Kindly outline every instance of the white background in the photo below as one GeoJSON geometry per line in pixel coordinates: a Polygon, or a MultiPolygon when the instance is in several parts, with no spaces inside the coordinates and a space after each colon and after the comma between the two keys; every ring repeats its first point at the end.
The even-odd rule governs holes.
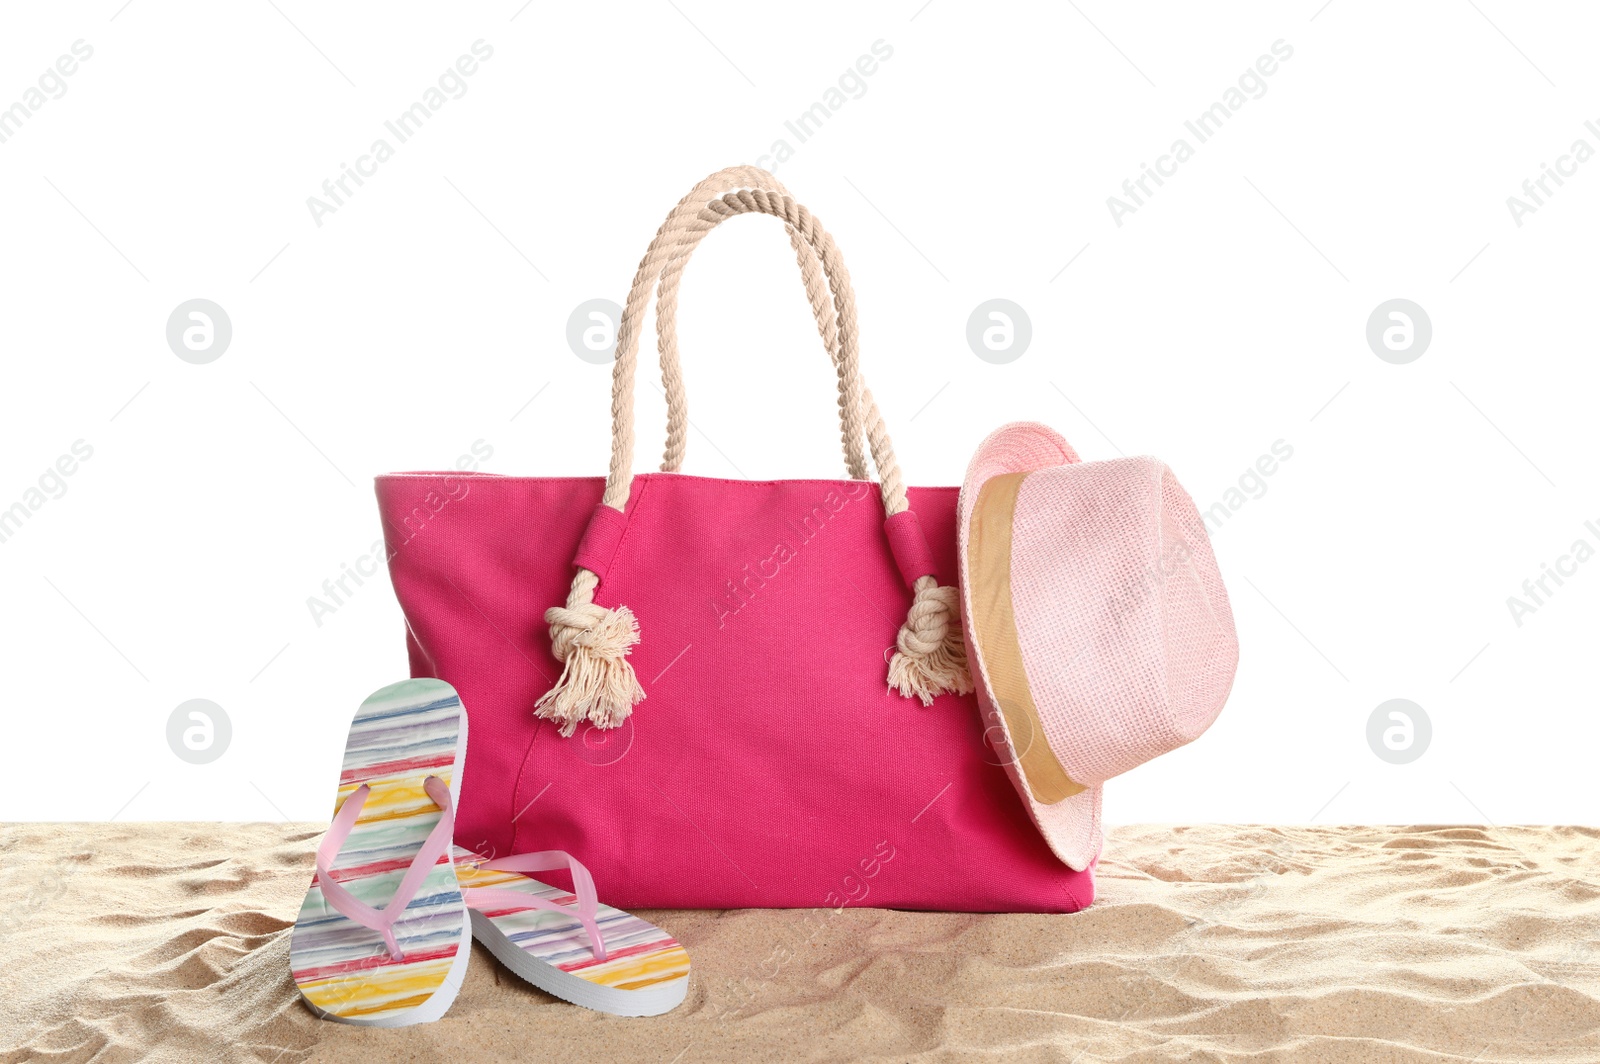
{"type": "MultiPolygon", "coordinates": [[[[1600,160],[1582,167],[1519,228],[1505,202],[1600,118],[1595,15],[1579,5],[1308,3],[1153,7],[1103,4],[715,4],[393,6],[106,0],[92,5],[8,5],[0,29],[0,107],[16,102],[79,39],[94,55],[0,149],[5,392],[0,421],[0,509],[15,503],[80,438],[94,454],[0,549],[0,638],[7,674],[5,819],[325,818],[348,717],[366,692],[405,675],[402,617],[382,577],[316,625],[306,602],[380,535],[369,478],[380,471],[448,468],[479,439],[493,447],[488,472],[600,475],[606,464],[609,369],[579,361],[564,340],[567,315],[585,299],[622,299],[641,252],[670,206],[705,173],[792,146],[777,175],[824,220],[848,258],[863,313],[863,360],[911,483],[956,484],[979,439],[1008,420],[1048,421],[1091,459],[1150,452],[1166,459],[1205,509],[1281,439],[1294,454],[1213,537],[1237,617],[1243,656],[1230,705],[1203,739],[1108,786],[1110,821],[1593,821],[1600,562],[1588,563],[1518,628],[1505,601],[1597,522],[1593,254],[1600,160]],[[1115,225],[1106,203],[1280,39],[1294,55],[1139,211],[1115,225]],[[344,206],[315,225],[306,203],[481,38],[494,55],[344,206]],[[984,363],[965,344],[967,315],[993,296],[1017,301],[1032,317],[1032,346],[1009,365],[984,363]],[[214,699],[232,719],[232,745],[211,765],[186,765],[166,746],[167,715],[189,698],[214,699]],[[1432,346],[1407,366],[1380,361],[1364,339],[1372,309],[1396,296],[1417,301],[1433,320],[1432,346]],[[169,313],[197,296],[226,308],[234,339],[211,365],[180,362],[164,338],[169,313]],[[1424,706],[1434,738],[1413,764],[1385,764],[1367,746],[1367,717],[1391,697],[1424,706]],[[805,144],[785,129],[881,39],[893,54],[805,144]]],[[[688,270],[680,323],[694,419],[687,472],[771,477],[841,475],[830,380],[780,226],[761,218],[721,227],[688,270]]],[[[641,386],[640,469],[652,462],[664,417],[654,389],[641,386]]]]}

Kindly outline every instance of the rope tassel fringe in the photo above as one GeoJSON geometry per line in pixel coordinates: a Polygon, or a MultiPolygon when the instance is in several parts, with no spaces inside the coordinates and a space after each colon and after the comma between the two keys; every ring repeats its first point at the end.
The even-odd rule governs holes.
{"type": "Polygon", "coordinates": [[[646,697],[627,657],[640,638],[637,620],[625,605],[606,610],[591,601],[548,609],[544,618],[550,626],[553,652],[565,664],[556,684],[535,703],[536,716],[561,723],[560,735],[568,738],[585,719],[602,730],[619,726],[630,714],[632,708],[646,697]]]}

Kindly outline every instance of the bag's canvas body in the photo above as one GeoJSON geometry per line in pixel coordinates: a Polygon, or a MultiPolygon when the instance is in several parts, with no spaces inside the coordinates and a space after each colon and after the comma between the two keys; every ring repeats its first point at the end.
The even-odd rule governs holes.
{"type": "MultiPolygon", "coordinates": [[[[625,527],[594,600],[600,606],[627,604],[639,620],[641,640],[629,657],[647,696],[619,728],[580,727],[569,739],[533,709],[563,669],[552,653],[543,612],[567,596],[576,552],[605,484],[602,479],[415,472],[377,478],[377,495],[388,541],[392,582],[407,619],[412,673],[452,683],[473,716],[473,733],[458,811],[457,843],[489,855],[558,848],[579,856],[618,907],[837,907],[852,905],[971,911],[1073,911],[1092,902],[1092,868],[1078,873],[1057,859],[1036,830],[989,742],[973,695],[942,695],[926,707],[885,687],[885,658],[912,598],[884,536],[885,511],[875,483],[843,480],[733,481],[669,474],[635,476],[625,509],[625,527]]],[[[908,489],[943,584],[956,580],[956,487],[908,489]]]]}

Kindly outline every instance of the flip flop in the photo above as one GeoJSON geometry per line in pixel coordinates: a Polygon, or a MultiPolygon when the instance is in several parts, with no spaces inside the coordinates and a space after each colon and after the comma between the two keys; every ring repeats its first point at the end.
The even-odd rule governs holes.
{"type": "Polygon", "coordinates": [[[473,935],[509,970],[550,994],[593,1010],[624,1016],[651,1016],[669,1011],[684,1000],[689,984],[690,958],[681,945],[665,931],[637,917],[598,902],[592,877],[579,861],[560,851],[545,851],[492,860],[459,847],[455,851],[456,871],[470,912],[473,935]],[[556,870],[570,872],[574,890],[562,890],[521,873],[556,870]]]}
{"type": "Polygon", "coordinates": [[[388,1028],[435,1020],[444,1014],[457,995],[470,957],[470,925],[452,861],[451,839],[467,741],[467,715],[453,687],[437,679],[413,679],[385,687],[363,701],[349,732],[333,822],[317,851],[316,873],[291,934],[290,963],[295,982],[308,1005],[323,1019],[388,1028]]]}

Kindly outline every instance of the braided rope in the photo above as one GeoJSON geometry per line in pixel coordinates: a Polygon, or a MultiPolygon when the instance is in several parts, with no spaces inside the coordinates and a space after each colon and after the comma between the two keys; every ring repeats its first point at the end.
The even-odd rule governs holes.
{"type": "Polygon", "coordinates": [[[735,214],[758,212],[781,218],[806,241],[823,270],[833,294],[836,331],[835,364],[840,383],[839,411],[845,440],[859,440],[865,432],[879,479],[886,515],[892,515],[907,508],[904,485],[884,422],[861,379],[855,298],[848,271],[833,239],[813,215],[789,196],[759,189],[731,192],[708,204],[700,219],[708,228],[735,214]],[[864,421],[863,410],[871,411],[864,421]]]}
{"type": "Polygon", "coordinates": [[[840,382],[839,411],[845,439],[859,440],[865,434],[878,472],[886,513],[891,515],[907,508],[904,487],[886,429],[874,402],[869,407],[860,382],[855,301],[847,270],[831,236],[809,212],[789,196],[758,189],[734,191],[707,203],[687,226],[671,231],[665,224],[639,267],[618,329],[612,405],[613,449],[603,502],[619,511],[625,507],[632,481],[632,457],[635,444],[633,414],[639,325],[652,282],[674,263],[683,248],[695,246],[709,230],[727,218],[742,213],[767,213],[783,220],[810,246],[832,289],[838,348],[837,371],[840,382]],[[872,412],[869,419],[862,418],[864,405],[872,412]]]}
{"type": "MultiPolygon", "coordinates": [[[[661,272],[657,294],[656,324],[661,371],[668,408],[668,435],[661,471],[676,472],[681,469],[687,440],[688,414],[676,333],[676,313],[682,272],[698,244],[711,230],[691,224],[699,212],[699,207],[684,207],[696,194],[706,192],[700,203],[739,188],[763,188],[781,195],[789,195],[787,189],[773,176],[749,166],[726,169],[706,179],[669,215],[657,239],[670,230],[676,235],[675,260],[661,272]]],[[[820,335],[833,363],[838,364],[836,315],[824,278],[820,260],[795,227],[784,223],[820,335]]],[[[848,434],[841,418],[841,439],[848,477],[857,480],[870,480],[860,437],[848,434]]],[[[869,424],[882,419],[873,404],[868,415],[869,424]]]]}

